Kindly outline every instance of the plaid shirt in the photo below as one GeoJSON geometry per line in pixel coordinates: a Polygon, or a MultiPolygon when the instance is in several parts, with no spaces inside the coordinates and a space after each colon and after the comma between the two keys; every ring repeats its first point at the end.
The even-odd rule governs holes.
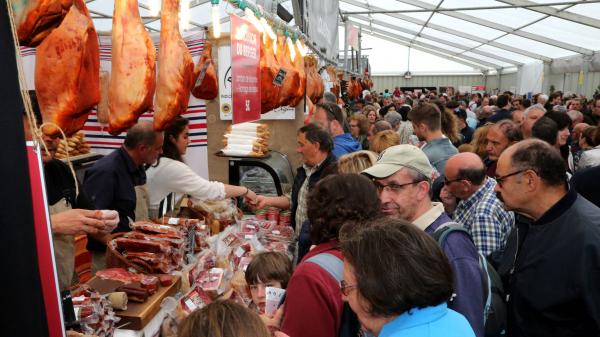
{"type": "Polygon", "coordinates": [[[494,189],[496,182],[494,179],[488,177],[482,187],[467,199],[459,202],[453,216],[454,221],[462,225],[468,230],[472,237],[475,245],[479,252],[486,256],[491,253],[499,249],[503,249],[510,231],[514,225],[514,216],[513,212],[508,212],[503,208],[502,204],[495,194],[494,189]]]}

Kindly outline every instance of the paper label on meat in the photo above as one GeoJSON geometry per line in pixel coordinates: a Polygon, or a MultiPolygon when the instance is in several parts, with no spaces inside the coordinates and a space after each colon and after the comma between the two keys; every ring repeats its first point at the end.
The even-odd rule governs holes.
{"type": "Polygon", "coordinates": [[[211,60],[207,60],[203,65],[202,67],[199,75],[194,86],[195,87],[196,87],[200,86],[206,74],[209,64],[211,64],[212,61],[211,60]]]}
{"type": "Polygon", "coordinates": [[[197,307],[195,303],[190,299],[187,299],[185,302],[186,306],[191,310],[189,311],[194,311],[197,307]]]}
{"type": "Polygon", "coordinates": [[[283,69],[280,69],[273,81],[273,84],[281,87],[283,84],[287,71],[283,69]]]}
{"type": "Polygon", "coordinates": [[[168,223],[170,225],[178,225],[179,221],[179,218],[169,218],[168,223]]]}

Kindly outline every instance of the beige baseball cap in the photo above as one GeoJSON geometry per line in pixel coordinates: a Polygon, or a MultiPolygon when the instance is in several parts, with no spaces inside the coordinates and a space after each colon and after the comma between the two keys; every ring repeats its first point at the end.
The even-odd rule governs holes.
{"type": "Polygon", "coordinates": [[[415,146],[407,144],[403,144],[390,147],[383,151],[378,158],[377,162],[371,167],[361,172],[372,177],[381,179],[391,176],[399,170],[404,167],[413,169],[431,179],[432,179],[434,170],[431,165],[427,157],[423,151],[415,146]]]}

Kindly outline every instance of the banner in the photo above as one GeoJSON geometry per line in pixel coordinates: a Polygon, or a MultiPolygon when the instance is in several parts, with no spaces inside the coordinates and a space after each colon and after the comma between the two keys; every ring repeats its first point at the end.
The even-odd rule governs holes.
{"type": "Polygon", "coordinates": [[[334,60],[338,57],[339,45],[338,28],[339,18],[338,20],[339,0],[329,0],[327,1],[305,1],[308,29],[307,35],[319,50],[323,51],[328,58],[334,60]]]}
{"type": "MultiPolygon", "coordinates": [[[[231,56],[231,46],[227,44],[225,45],[220,45],[218,49],[219,53],[218,57],[219,83],[220,105],[220,120],[232,120],[232,91],[231,56]]],[[[283,106],[270,111],[261,115],[260,120],[295,120],[295,107],[283,106]]]]}
{"type": "Polygon", "coordinates": [[[346,40],[348,46],[354,48],[354,50],[358,50],[359,48],[359,29],[350,23],[346,21],[346,29],[347,33],[346,40]]]}
{"type": "Polygon", "coordinates": [[[54,256],[50,220],[48,209],[43,171],[42,161],[40,153],[41,148],[29,140],[26,145],[31,186],[32,200],[38,262],[44,305],[48,324],[49,336],[64,336],[65,329],[63,325],[62,302],[60,296],[56,266],[54,262],[54,256]]]}
{"type": "Polygon", "coordinates": [[[260,49],[261,37],[259,32],[253,24],[246,20],[232,14],[231,17],[231,42],[232,68],[233,124],[260,120],[261,104],[260,60],[260,49]]]}

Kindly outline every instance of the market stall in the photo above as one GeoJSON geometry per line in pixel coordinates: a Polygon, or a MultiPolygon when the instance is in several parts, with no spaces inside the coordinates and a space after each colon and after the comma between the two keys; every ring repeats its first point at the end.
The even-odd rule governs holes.
{"type": "MultiPolygon", "coordinates": [[[[42,127],[35,121],[29,95],[22,95],[34,138],[41,140],[42,134],[62,138],[56,156],[74,167],[79,179],[90,163],[122,146],[127,130],[139,120],[152,120],[155,130],[163,130],[177,115],[189,119],[190,143],[186,158],[192,169],[201,176],[250,187],[268,195],[281,195],[289,191],[299,158],[295,152],[296,144],[295,133],[327,88],[340,94],[336,70],[325,63],[330,62],[317,48],[308,56],[307,36],[256,6],[237,1],[230,2],[246,14],[243,18],[231,13],[231,29],[220,37],[218,31],[193,30],[180,32],[179,1],[164,0],[160,14],[161,32],[147,32],[134,0],[116,0],[110,33],[97,33],[85,1],[75,0],[56,7],[48,7],[36,1],[10,3],[13,28],[20,43],[17,58],[22,92],[35,89],[42,116],[42,127]],[[35,23],[49,18],[55,20],[43,27],[35,23]]],[[[46,269],[44,277],[49,284],[43,292],[60,305],[60,318],[47,312],[48,323],[54,323],[54,332],[64,329],[84,334],[108,336],[155,335],[167,317],[175,327],[182,317],[212,301],[229,298],[247,306],[250,302],[249,289],[244,279],[245,269],[255,254],[265,251],[278,251],[294,258],[295,235],[290,223],[290,213],[276,208],[257,210],[244,207],[233,199],[213,202],[187,201],[181,209],[168,217],[130,222],[130,232],[113,234],[107,241],[106,268],[97,271],[91,279],[74,286],[60,297],[52,286],[56,281],[56,269],[46,269]]],[[[38,226],[46,227],[45,242],[51,229],[48,216],[39,218],[38,226]]],[[[39,175],[41,164],[31,169],[39,175]]],[[[52,257],[52,248],[41,253],[52,257]]],[[[34,193],[43,194],[43,188],[34,193]]]]}

